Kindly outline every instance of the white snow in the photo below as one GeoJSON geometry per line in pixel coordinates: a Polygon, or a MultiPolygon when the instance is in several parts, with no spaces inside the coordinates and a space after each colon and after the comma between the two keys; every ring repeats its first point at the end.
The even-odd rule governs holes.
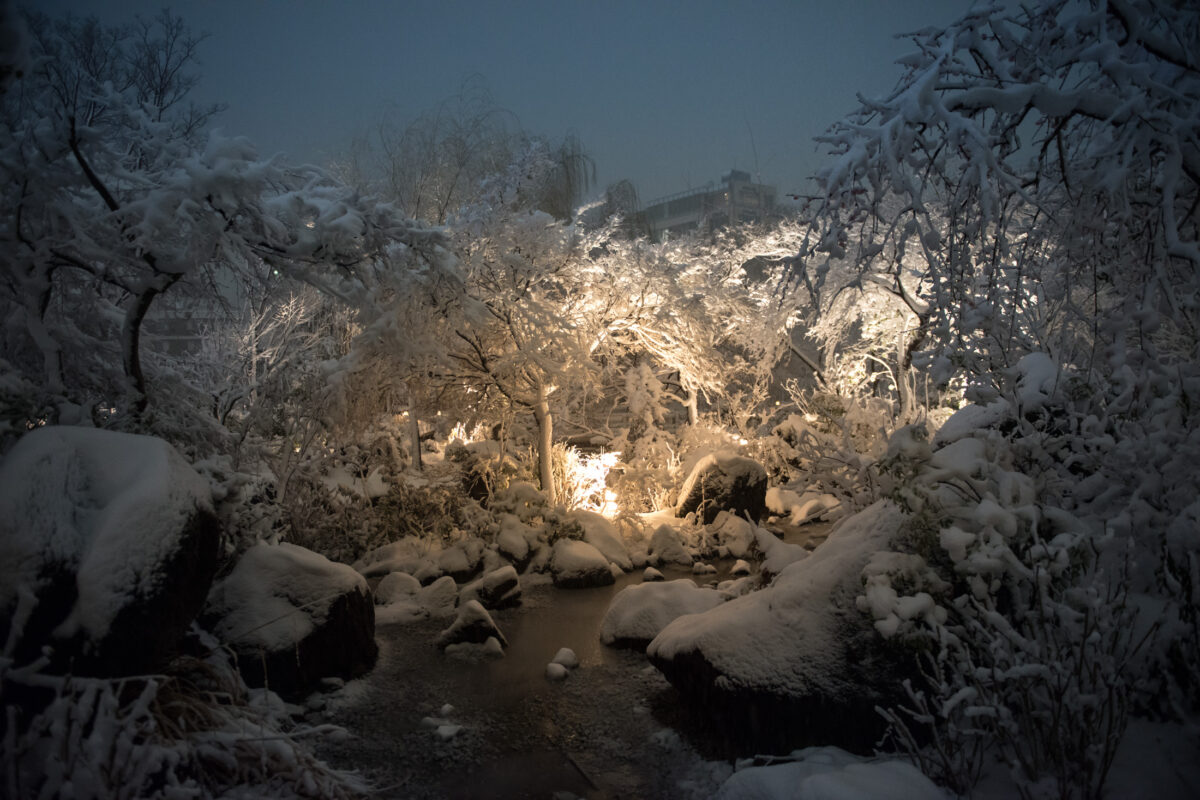
{"type": "Polygon", "coordinates": [[[365,578],[349,566],[333,562],[321,555],[289,543],[274,545],[259,543],[245,552],[229,575],[214,586],[209,595],[209,609],[220,618],[213,632],[224,642],[273,651],[287,649],[306,637],[325,616],[334,599],[357,590],[366,595],[369,591],[365,578]]]}
{"type": "Polygon", "coordinates": [[[722,604],[727,597],[714,589],[697,587],[690,578],[665,582],[654,582],[631,585],[621,590],[613,599],[601,623],[600,638],[603,643],[612,644],[619,640],[635,640],[648,641],[655,638],[672,620],[687,614],[698,614],[722,604]]]}
{"type": "Polygon", "coordinates": [[[628,551],[615,525],[600,514],[584,510],[576,510],[569,515],[569,519],[580,524],[584,530],[583,540],[597,549],[611,562],[626,572],[633,569],[633,564],[628,551]]]}
{"type": "Polygon", "coordinates": [[[557,578],[572,579],[581,579],[600,571],[610,575],[608,559],[594,546],[582,541],[567,539],[561,539],[554,543],[550,564],[550,568],[557,578]]]}
{"type": "Polygon", "coordinates": [[[723,675],[730,689],[739,686],[765,692],[798,697],[816,686],[839,686],[846,676],[838,674],[829,656],[838,653],[839,621],[835,618],[836,606],[852,609],[861,586],[860,575],[871,554],[889,547],[905,516],[889,501],[881,501],[842,521],[809,557],[788,565],[767,588],[718,605],[705,613],[680,616],[663,629],[648,647],[648,653],[660,658],[670,658],[697,650],[723,675]]]}
{"type": "Polygon", "coordinates": [[[573,650],[566,647],[559,649],[551,663],[559,664],[569,669],[573,669],[578,667],[580,662],[577,656],[573,650]]]}
{"type": "Polygon", "coordinates": [[[385,576],[377,586],[374,593],[375,603],[381,605],[385,605],[402,600],[412,600],[421,588],[419,581],[407,573],[401,572],[393,572],[385,576]]]}
{"type": "Polygon", "coordinates": [[[785,763],[739,769],[724,782],[715,796],[717,800],[880,800],[949,800],[950,795],[932,782],[907,761],[863,759],[834,747],[814,747],[794,752],[785,763]]]}
{"type": "Polygon", "coordinates": [[[668,564],[673,563],[685,566],[691,566],[693,559],[685,547],[681,538],[674,527],[667,525],[661,525],[652,533],[648,554],[649,560],[658,564],[668,564]]]}
{"type": "Polygon", "coordinates": [[[39,566],[54,561],[76,571],[78,596],[69,616],[57,632],[68,637],[81,628],[93,639],[103,638],[119,611],[135,597],[152,589],[161,578],[161,566],[176,550],[184,524],[200,509],[211,510],[211,493],[206,481],[193,470],[170,444],[157,438],[80,427],[54,426],[38,428],[22,437],[0,464],[0,613],[14,609],[20,596],[36,596],[39,566]]]}

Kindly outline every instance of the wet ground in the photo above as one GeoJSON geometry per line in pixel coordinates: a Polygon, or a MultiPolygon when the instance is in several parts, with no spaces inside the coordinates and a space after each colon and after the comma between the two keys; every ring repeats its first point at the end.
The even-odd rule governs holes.
{"type": "MultiPolygon", "coordinates": [[[[350,740],[323,743],[320,755],[339,768],[357,769],[376,785],[379,798],[707,798],[732,768],[724,762],[705,760],[687,740],[696,741],[697,731],[676,732],[680,697],[639,651],[604,647],[597,638],[601,620],[617,590],[641,581],[640,569],[607,587],[563,591],[546,584],[525,589],[523,606],[492,614],[510,643],[503,658],[469,661],[445,656],[435,644],[437,633],[449,624],[448,618],[377,627],[381,653],[376,670],[333,697],[322,717],[351,731],[350,740]],[[562,646],[572,648],[581,662],[562,683],[546,680],[545,668],[562,646]],[[441,738],[437,725],[462,726],[451,738],[441,738]]],[[[827,525],[782,532],[787,541],[822,540],[827,525]]],[[[717,563],[719,574],[697,579],[702,582],[725,577],[730,563],[717,563]]],[[[665,570],[668,579],[692,575],[686,570],[665,570]]]]}

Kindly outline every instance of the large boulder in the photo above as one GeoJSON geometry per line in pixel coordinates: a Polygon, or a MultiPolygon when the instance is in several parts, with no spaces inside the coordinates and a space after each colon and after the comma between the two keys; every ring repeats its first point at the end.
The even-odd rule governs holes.
{"type": "Polygon", "coordinates": [[[683,517],[692,512],[705,524],[711,524],[722,510],[745,516],[756,521],[762,518],[766,511],[767,474],[763,466],[754,460],[731,453],[721,452],[706,456],[696,463],[681,489],[675,511],[677,517],[683,517]]]}
{"type": "Polygon", "coordinates": [[[230,574],[213,586],[204,615],[214,633],[237,653],[239,670],[251,686],[266,686],[287,698],[300,698],[319,687],[324,677],[351,679],[370,671],[379,652],[374,638],[375,620],[373,600],[365,578],[352,568],[293,544],[257,544],[240,557],[230,574]]]}
{"type": "Polygon", "coordinates": [[[181,637],[201,609],[215,571],[220,537],[219,523],[212,512],[210,488],[169,443],[157,438],[86,428],[54,426],[37,429],[25,435],[0,464],[0,642],[13,642],[12,656],[19,664],[40,656],[45,646],[51,648],[51,667],[85,675],[118,676],[154,671],[172,656],[181,637]]]}
{"type": "Polygon", "coordinates": [[[626,646],[643,649],[672,621],[683,615],[702,613],[723,603],[728,598],[717,590],[698,587],[690,578],[666,582],[648,582],[623,588],[614,598],[601,622],[600,635],[602,643],[612,646],[626,646]]]}
{"type": "Polygon", "coordinates": [[[901,679],[910,673],[913,664],[878,634],[869,615],[857,609],[857,598],[863,591],[863,570],[876,552],[889,550],[906,517],[890,501],[881,501],[845,521],[808,557],[785,566],[769,587],[717,606],[702,614],[682,616],[669,623],[647,647],[649,659],[682,693],[722,718],[726,729],[746,737],[753,746],[787,747],[808,743],[834,744],[859,752],[869,752],[880,734],[883,722],[873,709],[901,699],[901,679]],[[754,730],[778,732],[780,741],[754,740],[754,730]]]}
{"type": "Polygon", "coordinates": [[[561,539],[554,543],[549,565],[554,585],[563,588],[587,588],[613,584],[615,580],[607,558],[593,546],[583,541],[567,539],[561,539]]]}

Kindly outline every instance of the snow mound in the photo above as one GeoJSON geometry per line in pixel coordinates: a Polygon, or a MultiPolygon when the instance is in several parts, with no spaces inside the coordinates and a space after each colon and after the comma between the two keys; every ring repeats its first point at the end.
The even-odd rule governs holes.
{"type": "Polygon", "coordinates": [[[412,600],[421,588],[420,582],[406,572],[393,572],[385,576],[377,586],[374,595],[376,605],[386,605],[405,600],[412,600]]]}
{"type": "Polygon", "coordinates": [[[601,623],[600,639],[605,645],[624,644],[642,646],[654,639],[671,622],[682,615],[702,613],[725,602],[725,595],[713,589],[697,587],[689,578],[671,581],[644,583],[626,587],[615,596],[601,623]]]}
{"type": "Polygon", "coordinates": [[[892,800],[948,800],[948,795],[908,762],[895,760],[868,760],[857,757],[835,747],[819,747],[796,751],[786,763],[742,768],[724,782],[716,795],[716,800],[874,800],[881,798],[892,800]]]}
{"type": "Polygon", "coordinates": [[[648,560],[657,564],[677,564],[690,567],[694,560],[686,548],[677,530],[670,525],[661,525],[652,534],[648,551],[648,560]]]}

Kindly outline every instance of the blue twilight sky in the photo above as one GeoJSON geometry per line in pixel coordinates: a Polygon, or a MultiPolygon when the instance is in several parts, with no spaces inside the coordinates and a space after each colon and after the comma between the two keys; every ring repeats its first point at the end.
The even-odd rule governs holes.
{"type": "Polygon", "coordinates": [[[901,72],[893,61],[912,47],[894,34],[951,22],[970,7],[970,0],[769,0],[668,2],[491,0],[189,0],[34,0],[31,5],[52,14],[68,11],[118,24],[169,6],[196,30],[211,33],[201,52],[203,78],[195,96],[229,104],[215,124],[229,134],[249,136],[263,153],[284,152],[294,159],[322,163],[344,151],[353,135],[367,131],[389,110],[402,119],[414,118],[458,91],[466,77],[483,75],[496,102],[514,113],[524,129],[556,140],[573,131],[596,162],[599,186],[629,177],[644,200],[714,181],[731,168],[745,169],[786,192],[807,190],[806,178],[821,162],[812,138],[855,106],[855,92],[878,96],[890,89],[901,72]]]}

